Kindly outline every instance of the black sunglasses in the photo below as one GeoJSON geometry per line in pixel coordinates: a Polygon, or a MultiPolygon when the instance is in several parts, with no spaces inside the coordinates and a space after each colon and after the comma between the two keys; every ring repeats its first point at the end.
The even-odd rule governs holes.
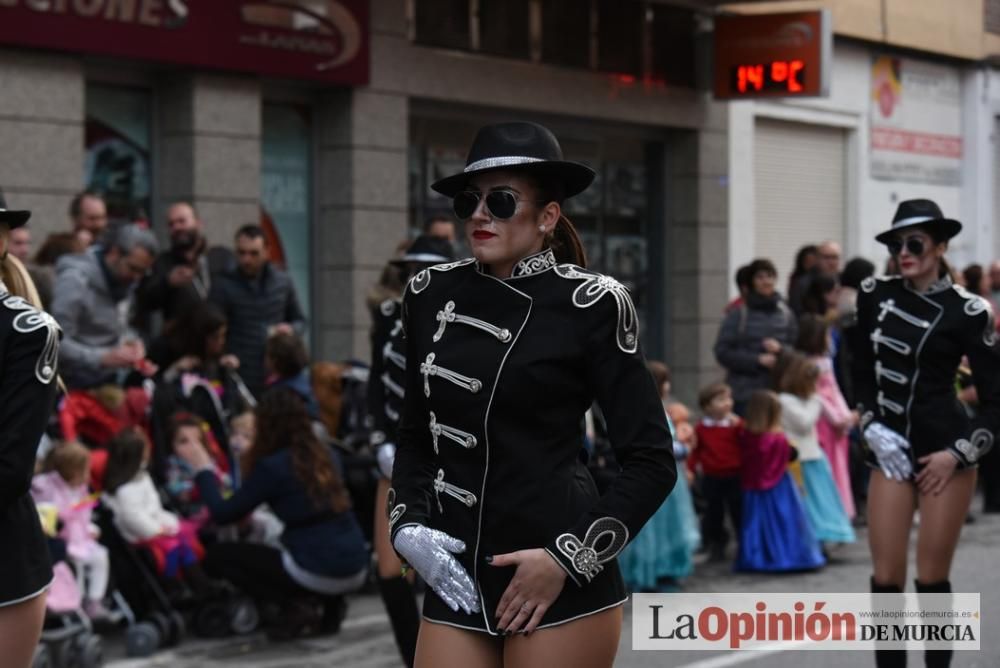
{"type": "MultiPolygon", "coordinates": [[[[534,200],[519,199],[516,193],[506,190],[494,190],[485,194],[485,204],[488,215],[497,220],[508,220],[515,215],[518,202],[525,201],[540,203],[534,200]]],[[[480,201],[484,198],[484,194],[477,191],[462,191],[454,196],[453,203],[453,211],[459,219],[465,221],[472,217],[477,209],[480,201]]]]}
{"type": "Polygon", "coordinates": [[[885,243],[891,256],[898,256],[902,251],[904,246],[909,253],[915,257],[921,257],[926,249],[924,241],[918,237],[911,236],[906,238],[905,241],[897,239],[893,239],[885,243]]]}

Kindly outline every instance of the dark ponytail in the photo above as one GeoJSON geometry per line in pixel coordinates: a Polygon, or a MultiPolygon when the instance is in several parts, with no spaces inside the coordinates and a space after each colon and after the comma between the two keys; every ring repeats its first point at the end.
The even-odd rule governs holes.
{"type": "Polygon", "coordinates": [[[585,268],[587,264],[585,249],[575,227],[565,215],[561,215],[549,239],[549,244],[558,262],[578,265],[585,268]]]}

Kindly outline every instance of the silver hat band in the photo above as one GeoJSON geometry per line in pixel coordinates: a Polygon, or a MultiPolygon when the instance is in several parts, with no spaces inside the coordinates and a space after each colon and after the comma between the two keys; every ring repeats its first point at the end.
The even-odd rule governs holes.
{"type": "Polygon", "coordinates": [[[488,158],[476,161],[466,166],[463,171],[466,173],[479,170],[499,167],[512,166],[541,162],[546,162],[543,159],[525,156],[502,156],[498,157],[488,158]]]}
{"type": "Polygon", "coordinates": [[[434,263],[441,262],[446,262],[450,261],[450,258],[435,254],[429,253],[420,253],[416,254],[408,254],[399,259],[404,262],[434,263]]]}
{"type": "Polygon", "coordinates": [[[900,220],[893,223],[892,228],[908,226],[930,221],[942,220],[937,218],[928,216],[917,216],[915,217],[911,217],[900,220]]]}

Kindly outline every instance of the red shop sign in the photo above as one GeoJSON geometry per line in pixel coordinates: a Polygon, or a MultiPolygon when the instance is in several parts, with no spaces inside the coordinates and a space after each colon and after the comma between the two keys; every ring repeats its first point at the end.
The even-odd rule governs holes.
{"type": "Polygon", "coordinates": [[[16,45],[172,63],[205,68],[250,72],[273,77],[307,79],[339,84],[365,85],[369,76],[368,0],[0,0],[0,44],[16,45]]]}

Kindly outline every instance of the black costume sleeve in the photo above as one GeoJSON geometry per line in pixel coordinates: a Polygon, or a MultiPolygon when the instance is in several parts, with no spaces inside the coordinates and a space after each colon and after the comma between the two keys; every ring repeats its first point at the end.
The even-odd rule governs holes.
{"type": "Polygon", "coordinates": [[[606,421],[609,438],[621,471],[594,507],[582,515],[568,531],[553,538],[545,548],[560,564],[578,585],[587,584],[602,568],[602,564],[613,559],[636,534],[660,506],[673,487],[677,474],[672,449],[673,435],[655,385],[633,333],[621,336],[621,312],[635,312],[627,293],[623,288],[605,296],[593,307],[595,319],[589,335],[588,352],[588,384],[593,390],[606,421]]]}
{"type": "MultiPolygon", "coordinates": [[[[388,509],[391,541],[401,527],[409,525],[426,525],[430,516],[432,484],[437,470],[431,435],[427,427],[428,408],[423,389],[423,383],[418,364],[407,364],[404,406],[398,431],[391,487],[388,498],[388,509]]],[[[417,359],[412,350],[413,337],[406,334],[412,331],[409,320],[409,300],[413,296],[408,287],[403,300],[402,315],[408,360],[417,359]]]]}
{"type": "Polygon", "coordinates": [[[874,311],[872,305],[875,293],[859,290],[857,294],[857,339],[860,343],[852,350],[851,373],[858,411],[861,416],[860,428],[863,429],[873,420],[877,393],[874,352],[870,340],[870,336],[874,329],[874,311]]]}
{"type": "Polygon", "coordinates": [[[996,434],[1000,429],[1000,348],[998,344],[994,315],[989,304],[983,299],[967,302],[966,314],[970,306],[983,309],[969,317],[971,321],[962,330],[965,335],[964,351],[969,360],[979,403],[977,415],[970,422],[969,432],[947,448],[959,461],[961,468],[975,464],[992,448],[996,434]]]}
{"type": "Polygon", "coordinates": [[[394,316],[399,306],[389,299],[373,311],[374,323],[371,338],[371,356],[367,394],[368,418],[371,424],[371,432],[369,440],[372,445],[380,445],[388,440],[384,406],[385,402],[385,388],[382,377],[385,370],[383,348],[389,337],[390,326],[393,320],[385,315],[386,305],[391,305],[394,316]]]}
{"type": "Polygon", "coordinates": [[[13,331],[7,334],[0,371],[0,507],[5,507],[30,491],[37,448],[52,410],[57,388],[54,378],[54,369],[50,369],[44,381],[37,366],[44,359],[51,359],[54,367],[56,358],[55,351],[48,350],[52,346],[58,346],[58,336],[47,326],[25,332],[13,331]]]}

